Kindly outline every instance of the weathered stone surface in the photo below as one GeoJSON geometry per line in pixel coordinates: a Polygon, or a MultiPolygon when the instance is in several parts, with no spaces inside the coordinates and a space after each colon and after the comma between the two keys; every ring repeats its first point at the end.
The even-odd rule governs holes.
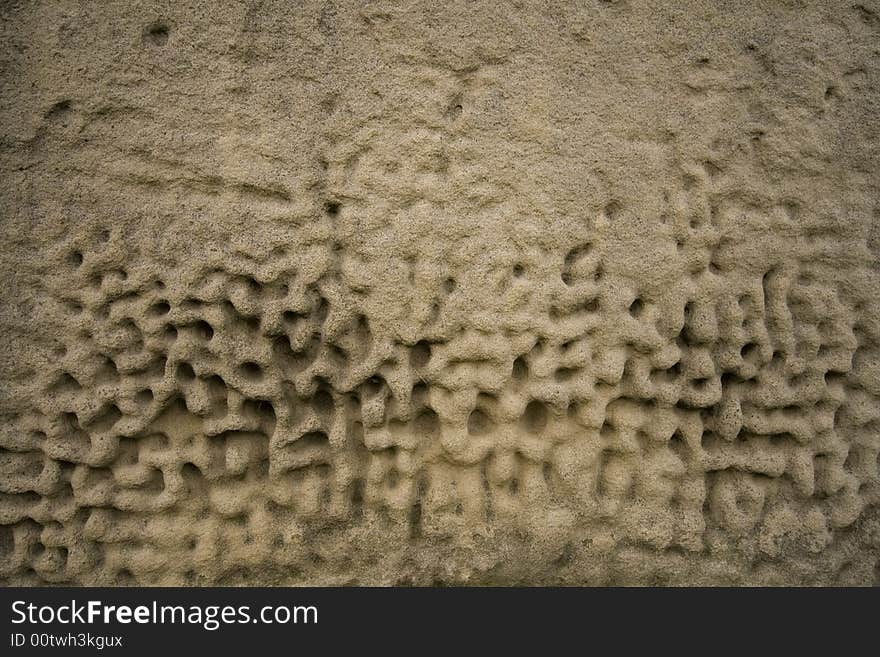
{"type": "Polygon", "coordinates": [[[880,314],[878,310],[880,227],[880,4],[837,2],[628,2],[5,2],[0,9],[0,205],[0,332],[0,581],[9,584],[430,584],[876,584],[880,551],[880,314]]]}

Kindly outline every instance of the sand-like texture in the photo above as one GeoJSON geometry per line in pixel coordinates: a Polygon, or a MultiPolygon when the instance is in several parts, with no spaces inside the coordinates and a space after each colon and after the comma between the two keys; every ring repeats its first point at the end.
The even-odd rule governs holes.
{"type": "Polygon", "coordinates": [[[614,2],[277,2],[3,2],[0,6],[0,449],[0,582],[7,584],[599,584],[876,584],[880,551],[880,1],[614,2]]]}

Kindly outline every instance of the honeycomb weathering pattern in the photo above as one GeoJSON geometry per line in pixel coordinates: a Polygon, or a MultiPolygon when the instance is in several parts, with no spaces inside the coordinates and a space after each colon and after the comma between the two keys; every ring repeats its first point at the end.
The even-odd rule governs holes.
{"type": "Polygon", "coordinates": [[[877,258],[880,253],[880,5],[876,2],[628,2],[104,2],[5,2],[0,10],[2,203],[0,403],[0,581],[7,584],[877,584],[880,549],[880,325],[877,258]]]}

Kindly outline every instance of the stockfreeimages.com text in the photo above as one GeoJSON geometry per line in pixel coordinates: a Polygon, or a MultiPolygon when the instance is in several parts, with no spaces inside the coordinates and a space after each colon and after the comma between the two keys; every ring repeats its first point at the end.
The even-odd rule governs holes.
{"type": "Polygon", "coordinates": [[[82,603],[72,600],[69,604],[55,605],[38,605],[19,600],[12,603],[13,624],[29,623],[34,624],[132,624],[185,624],[200,625],[206,630],[213,631],[225,624],[261,623],[266,624],[318,624],[318,612],[315,606],[266,606],[254,611],[249,605],[239,606],[160,605],[156,600],[148,605],[106,605],[100,601],[92,600],[82,603]]]}

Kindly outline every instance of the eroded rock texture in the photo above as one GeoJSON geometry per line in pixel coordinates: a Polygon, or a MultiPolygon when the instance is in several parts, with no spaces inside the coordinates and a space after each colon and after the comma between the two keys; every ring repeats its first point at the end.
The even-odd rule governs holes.
{"type": "Polygon", "coordinates": [[[880,322],[878,318],[880,5],[876,2],[628,2],[4,2],[1,8],[2,379],[0,453],[0,579],[7,584],[408,584],[872,584],[880,552],[880,322]]]}

